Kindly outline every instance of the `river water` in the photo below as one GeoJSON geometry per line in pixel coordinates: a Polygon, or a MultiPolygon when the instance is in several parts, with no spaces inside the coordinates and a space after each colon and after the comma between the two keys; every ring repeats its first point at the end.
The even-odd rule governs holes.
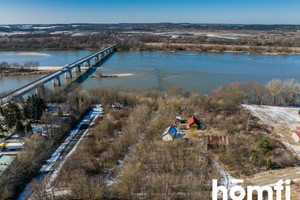
{"type": "MultiPolygon", "coordinates": [[[[117,52],[96,70],[106,74],[134,74],[131,76],[127,76],[115,78],[88,78],[82,83],[83,89],[87,89],[101,87],[109,85],[120,85],[124,87],[132,87],[145,88],[160,87],[166,90],[175,85],[181,85],[184,90],[197,90],[201,93],[209,93],[221,85],[236,81],[248,81],[250,80],[265,83],[275,78],[283,80],[293,78],[300,81],[300,55],[273,55],[251,54],[217,53],[203,53],[187,51],[179,52],[132,52],[117,52]]],[[[41,66],[64,66],[92,53],[89,51],[40,51],[41,55],[23,55],[24,52],[16,52],[4,51],[0,53],[0,62],[17,63],[22,64],[27,61],[33,60],[39,62],[41,66]]],[[[29,75],[31,76],[5,77],[0,77],[0,92],[15,89],[42,76],[43,75],[29,75]]],[[[51,86],[50,82],[47,86],[51,86]]]]}

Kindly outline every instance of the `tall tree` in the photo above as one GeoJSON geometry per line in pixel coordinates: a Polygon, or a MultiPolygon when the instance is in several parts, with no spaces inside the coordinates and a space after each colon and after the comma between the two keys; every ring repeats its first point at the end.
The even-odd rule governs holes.
{"type": "Polygon", "coordinates": [[[267,88],[270,94],[270,95],[271,102],[270,103],[274,105],[278,105],[280,102],[280,94],[283,88],[283,85],[281,80],[279,79],[273,79],[266,84],[266,88],[267,88]]]}
{"type": "Polygon", "coordinates": [[[29,96],[24,104],[23,111],[24,117],[27,119],[35,120],[39,120],[41,117],[43,112],[46,108],[47,107],[43,99],[41,98],[37,95],[32,95],[30,96],[29,96]]]}
{"type": "Polygon", "coordinates": [[[30,136],[31,134],[32,136],[33,131],[32,127],[30,123],[28,123],[27,125],[26,123],[25,130],[26,134],[30,136]]]}
{"type": "Polygon", "coordinates": [[[10,129],[15,126],[15,125],[18,120],[22,120],[22,117],[20,108],[14,103],[9,103],[3,110],[3,114],[2,114],[4,118],[4,125],[5,125],[10,129]]]}
{"type": "Polygon", "coordinates": [[[22,122],[18,120],[16,123],[16,132],[19,136],[24,137],[25,135],[25,130],[23,125],[22,122]]]}

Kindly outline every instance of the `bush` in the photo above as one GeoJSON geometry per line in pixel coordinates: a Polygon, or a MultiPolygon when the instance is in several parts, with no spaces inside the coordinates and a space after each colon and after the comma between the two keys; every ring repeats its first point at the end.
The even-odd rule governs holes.
{"type": "Polygon", "coordinates": [[[272,161],[273,160],[269,159],[266,161],[266,165],[267,169],[270,169],[272,165],[272,161]]]}
{"type": "Polygon", "coordinates": [[[262,137],[264,138],[259,139],[258,146],[259,150],[260,150],[264,153],[268,152],[270,150],[269,141],[267,137],[262,137]]]}

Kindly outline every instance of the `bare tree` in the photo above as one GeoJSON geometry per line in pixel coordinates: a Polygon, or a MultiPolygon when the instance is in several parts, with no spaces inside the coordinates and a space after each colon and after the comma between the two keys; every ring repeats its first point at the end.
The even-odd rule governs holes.
{"type": "Polygon", "coordinates": [[[274,79],[270,81],[266,84],[266,88],[269,90],[270,94],[270,100],[271,102],[269,103],[276,105],[279,103],[280,103],[280,94],[283,88],[283,85],[281,80],[279,79],[274,79]]]}

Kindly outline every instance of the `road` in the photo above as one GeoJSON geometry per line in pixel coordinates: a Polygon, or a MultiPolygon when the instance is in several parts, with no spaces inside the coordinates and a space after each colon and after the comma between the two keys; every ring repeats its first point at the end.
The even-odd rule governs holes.
{"type": "Polygon", "coordinates": [[[93,123],[96,119],[102,112],[103,108],[98,104],[88,115],[86,115],[80,124],[78,124],[77,128],[71,131],[71,132],[65,140],[56,150],[52,155],[47,161],[45,165],[40,169],[40,175],[36,177],[28,184],[24,190],[20,195],[18,199],[21,200],[30,199],[30,197],[34,191],[33,190],[34,186],[36,182],[42,180],[46,180],[47,184],[44,190],[52,190],[52,183],[58,175],[60,170],[70,155],[74,152],[78,145],[90,128],[93,123]]]}

